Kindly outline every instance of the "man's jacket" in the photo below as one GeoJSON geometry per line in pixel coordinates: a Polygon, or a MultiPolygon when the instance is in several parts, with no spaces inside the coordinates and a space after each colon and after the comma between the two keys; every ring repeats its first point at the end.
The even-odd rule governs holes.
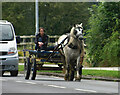
{"type": "Polygon", "coordinates": [[[43,42],[44,43],[43,46],[44,47],[46,48],[48,43],[48,37],[45,33],[43,36],[43,37],[39,34],[37,34],[35,40],[35,44],[39,45],[38,44],[38,42],[43,42]]]}

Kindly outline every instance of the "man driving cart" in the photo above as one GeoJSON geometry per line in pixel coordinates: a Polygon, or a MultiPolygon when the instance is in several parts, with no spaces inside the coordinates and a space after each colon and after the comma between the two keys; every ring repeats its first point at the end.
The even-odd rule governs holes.
{"type": "Polygon", "coordinates": [[[36,35],[35,42],[36,46],[35,44],[35,50],[39,50],[38,51],[42,50],[46,50],[47,48],[48,41],[48,37],[45,33],[44,30],[45,32],[44,28],[40,27],[39,30],[39,34],[36,35]]]}

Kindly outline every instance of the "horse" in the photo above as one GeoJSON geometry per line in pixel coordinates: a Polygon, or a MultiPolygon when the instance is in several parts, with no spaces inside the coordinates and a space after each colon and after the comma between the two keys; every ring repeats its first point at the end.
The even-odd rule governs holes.
{"type": "Polygon", "coordinates": [[[82,68],[83,66],[82,65],[85,51],[84,53],[84,47],[83,34],[83,30],[82,23],[80,24],[76,24],[72,27],[70,32],[69,34],[65,34],[59,37],[58,42],[59,45],[62,41],[64,43],[59,46],[59,52],[60,52],[63,63],[64,68],[65,72],[64,80],[65,79],[67,81],[73,81],[74,79],[75,71],[77,72],[75,80],[78,81],[80,81],[82,77],[82,68]],[[63,41],[64,39],[64,42],[63,41]]]}

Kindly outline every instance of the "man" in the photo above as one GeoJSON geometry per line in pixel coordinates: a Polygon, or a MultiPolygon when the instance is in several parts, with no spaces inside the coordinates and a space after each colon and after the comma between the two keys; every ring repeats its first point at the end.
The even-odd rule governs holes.
{"type": "Polygon", "coordinates": [[[44,32],[44,28],[39,28],[39,34],[36,35],[35,41],[36,47],[35,45],[35,50],[40,50],[38,51],[42,50],[46,50],[48,42],[48,37],[44,32]]]}

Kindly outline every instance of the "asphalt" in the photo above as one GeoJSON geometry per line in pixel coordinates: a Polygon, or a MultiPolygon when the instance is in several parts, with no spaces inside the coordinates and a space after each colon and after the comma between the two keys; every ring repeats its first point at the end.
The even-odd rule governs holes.
{"type": "MultiPolygon", "coordinates": [[[[103,93],[107,93],[105,95],[119,95],[117,94],[113,94],[119,92],[118,86],[118,82],[105,81],[91,80],[82,79],[81,82],[71,81],[73,82],[64,81],[64,79],[60,77],[51,76],[41,75],[37,75],[36,80],[25,80],[23,74],[19,74],[18,77],[12,77],[8,75],[3,76],[5,77],[0,78],[0,81],[2,81],[2,93],[14,93],[17,95],[16,93],[80,93],[82,94],[74,94],[76,95],[84,95],[84,93],[93,93],[90,95],[94,95],[94,92],[97,95],[104,95],[103,93]],[[99,93],[101,94],[98,94],[99,93]]],[[[90,94],[85,94],[88,95],[90,94]]],[[[11,94],[13,95],[15,94],[11,94]]],[[[33,95],[35,94],[31,94],[33,95]]],[[[40,95],[42,94],[38,94],[40,95]]],[[[65,94],[61,94],[63,95],[65,94]]]]}

